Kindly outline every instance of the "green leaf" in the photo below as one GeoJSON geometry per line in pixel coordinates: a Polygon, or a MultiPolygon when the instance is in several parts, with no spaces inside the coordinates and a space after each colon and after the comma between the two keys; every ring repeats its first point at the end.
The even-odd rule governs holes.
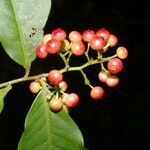
{"type": "Polygon", "coordinates": [[[41,43],[41,39],[43,34],[43,27],[45,26],[50,10],[51,4],[51,0],[0,0],[0,40],[5,50],[10,57],[15,61],[26,68],[30,66],[31,62],[35,59],[35,49],[37,44],[41,43]],[[34,34],[33,36],[31,35],[34,34]]]}
{"type": "Polygon", "coordinates": [[[25,131],[24,131],[19,143],[18,150],[85,150],[83,142],[83,138],[81,133],[78,127],[77,126],[65,110],[62,109],[60,112],[56,113],[51,111],[49,107],[49,103],[46,98],[47,93],[46,90],[42,89],[42,91],[38,94],[29,111],[25,121],[25,131]]]}
{"type": "Polygon", "coordinates": [[[7,86],[7,87],[0,89],[0,114],[3,109],[4,105],[4,98],[7,94],[12,88],[11,86],[7,86]]]}

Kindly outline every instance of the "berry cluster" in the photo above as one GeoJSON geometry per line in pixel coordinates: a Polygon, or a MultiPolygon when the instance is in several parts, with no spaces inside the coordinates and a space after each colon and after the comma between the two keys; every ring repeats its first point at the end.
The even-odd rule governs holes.
{"type": "MultiPolygon", "coordinates": [[[[127,58],[128,54],[127,50],[124,46],[120,46],[116,48],[117,42],[118,44],[118,39],[115,35],[110,33],[107,29],[103,28],[96,31],[90,30],[85,30],[82,34],[78,31],[72,31],[67,35],[63,29],[59,28],[54,30],[49,34],[44,35],[42,39],[42,43],[36,47],[36,56],[41,59],[46,58],[48,54],[57,54],[61,57],[64,62],[65,66],[62,70],[51,70],[47,75],[49,83],[50,88],[52,95],[48,96],[50,108],[54,111],[58,111],[64,108],[68,111],[70,107],[78,106],[77,105],[79,101],[79,97],[77,94],[73,93],[70,94],[66,93],[67,87],[67,83],[63,79],[63,73],[69,71],[80,71],[83,76],[86,85],[87,85],[91,88],[90,95],[92,99],[97,100],[103,98],[105,92],[103,87],[98,85],[99,86],[92,86],[89,80],[83,70],[85,68],[92,65],[99,64],[101,65],[101,70],[98,75],[98,79],[103,83],[110,87],[114,87],[119,84],[119,79],[116,74],[120,73],[123,68],[123,62],[122,60],[127,58]],[[71,55],[79,56],[83,55],[87,58],[85,63],[80,66],[72,67],[69,63],[70,58],[71,60],[71,55]],[[114,55],[105,58],[103,54],[107,52],[107,51],[114,46],[115,51],[114,55]],[[90,55],[90,51],[98,54],[96,58],[90,55]],[[105,62],[107,63],[105,66],[105,62]]],[[[30,85],[31,92],[36,93],[40,90],[42,86],[40,81],[33,81],[30,85]]]]}

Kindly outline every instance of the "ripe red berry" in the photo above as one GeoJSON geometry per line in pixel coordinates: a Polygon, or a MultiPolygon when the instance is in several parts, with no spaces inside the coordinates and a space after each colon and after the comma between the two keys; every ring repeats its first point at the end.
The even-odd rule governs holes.
{"type": "Polygon", "coordinates": [[[80,56],[85,53],[85,47],[82,41],[78,41],[80,42],[73,42],[71,48],[72,53],[77,56],[80,56]]]}
{"type": "Polygon", "coordinates": [[[115,74],[119,73],[123,68],[123,64],[121,60],[118,58],[114,58],[110,60],[109,61],[107,65],[107,67],[110,72],[110,73],[115,74]]]}
{"type": "Polygon", "coordinates": [[[36,56],[39,58],[43,59],[47,57],[47,52],[45,47],[41,45],[38,45],[36,48],[36,56]]]}
{"type": "Polygon", "coordinates": [[[89,42],[94,38],[95,34],[96,33],[92,30],[86,30],[82,33],[82,37],[85,42],[89,42]]]}
{"type": "Polygon", "coordinates": [[[52,39],[52,35],[51,34],[47,34],[43,36],[42,39],[42,44],[45,46],[48,41],[52,39]]]}
{"type": "Polygon", "coordinates": [[[46,44],[46,49],[49,54],[55,54],[59,52],[60,50],[60,48],[61,42],[57,40],[53,39],[49,40],[46,44]]]}
{"type": "Polygon", "coordinates": [[[49,106],[52,111],[60,111],[63,107],[63,103],[61,99],[54,98],[50,100],[49,106]]]}
{"type": "Polygon", "coordinates": [[[52,31],[52,38],[57,40],[60,41],[64,40],[66,37],[66,33],[63,29],[59,28],[52,31]]]}
{"type": "Polygon", "coordinates": [[[82,34],[81,36],[80,32],[76,31],[71,31],[69,34],[69,39],[73,42],[78,42],[82,40],[82,34]]]}
{"type": "Polygon", "coordinates": [[[49,72],[48,76],[48,80],[49,80],[51,84],[56,85],[58,85],[61,81],[62,83],[63,77],[62,73],[58,70],[53,70],[49,72]]]}
{"type": "Polygon", "coordinates": [[[108,41],[109,46],[113,46],[112,47],[117,45],[118,41],[117,37],[115,35],[111,34],[110,35],[108,41]]]}
{"type": "Polygon", "coordinates": [[[126,59],[128,55],[128,52],[126,48],[122,46],[118,47],[116,52],[118,57],[121,59],[126,59]]]}
{"type": "Polygon", "coordinates": [[[91,90],[90,95],[92,98],[92,99],[97,100],[103,98],[104,94],[104,89],[101,87],[100,86],[95,86],[97,87],[93,87],[91,90]]]}
{"type": "Polygon", "coordinates": [[[33,93],[38,93],[41,88],[41,87],[40,83],[36,81],[32,81],[29,86],[30,91],[33,93]]]}
{"type": "Polygon", "coordinates": [[[118,77],[114,75],[110,75],[106,80],[106,85],[110,87],[114,87],[118,85],[119,83],[119,78],[118,77]]]}
{"type": "Polygon", "coordinates": [[[105,41],[100,37],[94,37],[91,41],[90,43],[90,47],[94,50],[99,51],[106,45],[105,41]]]}
{"type": "Polygon", "coordinates": [[[61,90],[61,91],[65,92],[66,91],[68,86],[66,82],[64,81],[63,81],[59,83],[59,87],[61,90]]]}
{"type": "Polygon", "coordinates": [[[70,107],[74,107],[78,105],[79,101],[79,97],[76,93],[72,93],[70,94],[66,97],[65,102],[64,102],[66,106],[70,107]]]}
{"type": "Polygon", "coordinates": [[[109,31],[104,28],[101,28],[103,29],[98,29],[100,30],[96,31],[96,36],[101,37],[106,41],[108,41],[110,35],[109,31]]]}
{"type": "Polygon", "coordinates": [[[101,73],[98,74],[98,79],[102,82],[106,82],[106,80],[108,76],[108,72],[107,72],[103,70],[99,72],[101,73]]]}

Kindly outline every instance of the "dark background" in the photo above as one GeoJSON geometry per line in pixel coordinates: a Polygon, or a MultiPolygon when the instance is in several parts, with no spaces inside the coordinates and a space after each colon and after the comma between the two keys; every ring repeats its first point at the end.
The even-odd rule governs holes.
{"type": "MultiPolygon", "coordinates": [[[[109,88],[105,87],[106,91],[105,99],[94,103],[89,96],[89,88],[83,85],[83,80],[80,74],[69,73],[65,75],[65,79],[67,80],[70,87],[69,91],[74,91],[80,94],[81,100],[80,105],[72,110],[71,110],[70,114],[79,127],[83,135],[86,147],[90,150],[123,150],[140,148],[144,150],[150,149],[149,143],[150,135],[150,103],[148,98],[149,86],[149,71],[150,65],[149,60],[150,50],[149,46],[150,42],[150,15],[147,1],[138,1],[125,0],[127,1],[115,0],[110,1],[80,0],[53,0],[52,8],[50,16],[45,28],[45,33],[49,33],[54,29],[60,27],[66,30],[67,33],[72,30],[77,30],[82,31],[86,29],[91,29],[96,30],[103,27],[107,28],[109,31],[117,36],[119,40],[119,45],[123,45],[129,50],[129,57],[124,62],[124,69],[120,75],[120,84],[114,88],[109,88]]],[[[0,150],[16,150],[19,139],[23,130],[24,119],[30,107],[35,96],[29,92],[28,87],[29,83],[14,85],[14,89],[7,95],[5,102],[5,107],[0,116],[0,150]]],[[[1,47],[0,50],[0,83],[22,76],[24,72],[23,68],[10,59],[1,47]]],[[[33,69],[31,74],[35,74],[43,72],[48,72],[51,67],[61,67],[61,63],[57,63],[58,58],[53,57],[50,62],[48,57],[45,61],[38,60],[38,59],[33,62],[32,69],[33,69]]],[[[93,67],[86,70],[93,84],[98,86],[97,74],[99,70],[93,67]]]]}

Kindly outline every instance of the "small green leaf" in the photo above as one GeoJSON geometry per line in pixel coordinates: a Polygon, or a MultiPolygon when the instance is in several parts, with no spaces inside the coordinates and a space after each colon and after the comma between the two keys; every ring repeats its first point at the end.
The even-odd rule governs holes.
{"type": "Polygon", "coordinates": [[[43,88],[39,94],[38,94],[29,111],[25,121],[25,129],[21,138],[18,146],[18,150],[70,150],[85,150],[83,142],[83,138],[81,133],[78,127],[77,126],[65,110],[61,110],[60,112],[56,113],[52,112],[49,107],[49,103],[46,98],[47,93],[43,88]]]}
{"type": "Polygon", "coordinates": [[[45,26],[50,10],[51,4],[51,0],[0,0],[0,40],[5,50],[10,57],[15,61],[26,68],[30,66],[31,62],[35,59],[35,49],[36,45],[40,43],[43,33],[43,27],[45,26]]]}
{"type": "Polygon", "coordinates": [[[11,86],[7,86],[7,87],[0,89],[0,114],[3,109],[4,105],[4,98],[7,94],[12,88],[11,86]]]}

